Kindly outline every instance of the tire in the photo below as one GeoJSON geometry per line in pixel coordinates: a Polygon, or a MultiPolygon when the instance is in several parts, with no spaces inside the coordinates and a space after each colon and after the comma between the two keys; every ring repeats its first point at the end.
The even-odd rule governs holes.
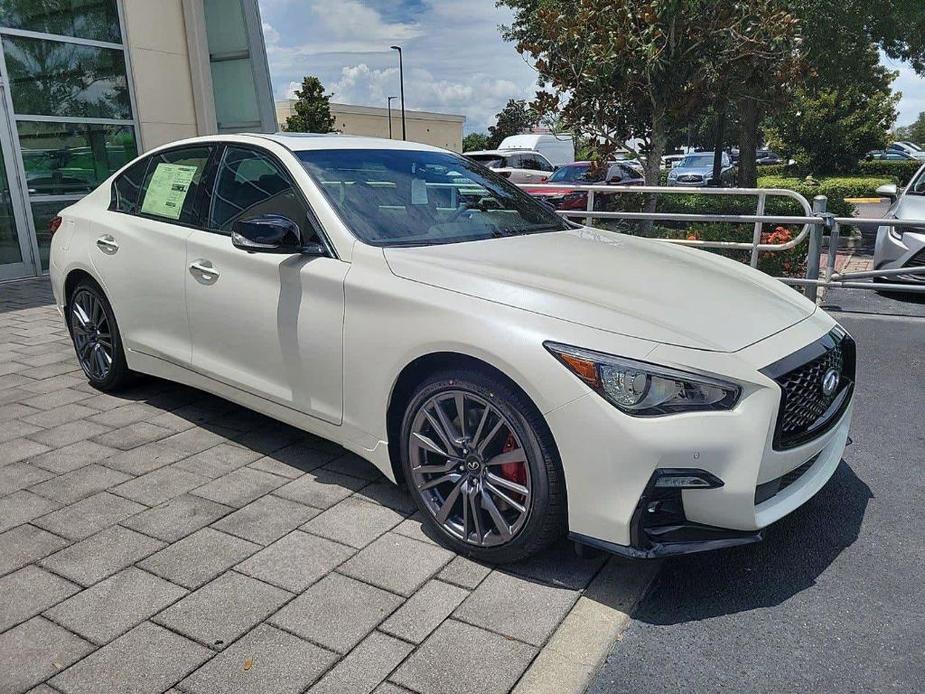
{"type": "Polygon", "coordinates": [[[407,485],[432,535],[456,553],[484,562],[499,564],[517,561],[537,553],[564,535],[567,527],[566,492],[560,459],[551,434],[543,418],[524,394],[491,373],[468,369],[435,373],[416,388],[407,406],[401,428],[401,464],[407,485]],[[465,427],[460,427],[460,396],[466,420],[465,427]]]}
{"type": "Polygon", "coordinates": [[[68,299],[66,317],[68,327],[79,363],[92,387],[105,392],[116,391],[130,384],[134,376],[128,367],[117,322],[110,303],[98,284],[88,279],[83,279],[76,286],[68,299]]]}

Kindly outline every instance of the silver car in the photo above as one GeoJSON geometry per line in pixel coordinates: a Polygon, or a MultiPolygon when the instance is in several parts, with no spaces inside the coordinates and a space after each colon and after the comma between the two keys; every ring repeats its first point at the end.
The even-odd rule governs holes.
{"type": "MultiPolygon", "coordinates": [[[[925,266],[925,228],[895,228],[881,225],[878,230],[874,258],[874,270],[925,266]]],[[[890,199],[894,202],[885,217],[894,219],[907,220],[925,219],[925,166],[923,166],[913,178],[910,184],[902,192],[893,184],[878,187],[877,194],[890,199]]],[[[909,274],[896,277],[883,278],[882,281],[894,283],[925,283],[925,274],[909,274]]]]}
{"type": "Polygon", "coordinates": [[[685,156],[678,165],[669,172],[667,182],[669,186],[703,187],[717,185],[724,187],[730,187],[735,185],[736,170],[732,163],[728,153],[723,152],[720,180],[716,183],[713,176],[714,162],[714,153],[692,153],[685,156]]]}

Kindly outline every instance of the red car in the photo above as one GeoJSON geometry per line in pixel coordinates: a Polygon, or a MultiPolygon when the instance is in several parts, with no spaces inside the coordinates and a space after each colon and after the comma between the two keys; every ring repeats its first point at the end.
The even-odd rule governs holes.
{"type": "MultiPolygon", "coordinates": [[[[583,191],[573,191],[570,187],[580,185],[641,185],[645,183],[643,176],[626,162],[615,162],[592,173],[592,162],[584,161],[561,166],[548,179],[546,186],[562,186],[558,187],[535,188],[528,185],[521,186],[525,192],[550,204],[557,209],[574,210],[582,210],[587,208],[587,193],[583,191]]],[[[610,196],[599,192],[595,197],[595,209],[603,209],[603,204],[610,196]]]]}

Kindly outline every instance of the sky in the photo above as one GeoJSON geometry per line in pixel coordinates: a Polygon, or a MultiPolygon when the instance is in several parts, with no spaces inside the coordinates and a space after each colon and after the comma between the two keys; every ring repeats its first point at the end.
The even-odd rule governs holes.
{"type": "MultiPolygon", "coordinates": [[[[485,131],[509,99],[531,99],[537,90],[535,70],[500,36],[499,25],[510,23],[511,15],[508,9],[495,7],[495,0],[259,0],[275,98],[288,98],[306,74],[318,75],[335,102],[386,107],[387,97],[399,95],[398,56],[388,46],[400,44],[404,52],[406,108],[466,115],[465,132],[485,131]]],[[[903,93],[897,125],[910,124],[925,108],[925,79],[916,76],[909,66],[886,59],[887,66],[901,73],[894,87],[903,93]]]]}

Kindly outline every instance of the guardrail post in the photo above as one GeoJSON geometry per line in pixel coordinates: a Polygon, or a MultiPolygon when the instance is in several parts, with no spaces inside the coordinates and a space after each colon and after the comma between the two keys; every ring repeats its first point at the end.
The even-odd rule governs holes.
{"type": "MultiPolygon", "coordinates": [[[[751,267],[757,268],[759,252],[758,247],[761,241],[761,236],[763,229],[763,222],[756,222],[754,226],[753,239],[753,245],[750,262],[751,267]]],[[[765,212],[766,194],[760,193],[758,197],[756,216],[763,216],[765,212]]]]}
{"type": "MultiPolygon", "coordinates": [[[[818,280],[819,276],[823,235],[825,224],[816,224],[811,227],[808,242],[806,280],[818,280]]],[[[827,197],[819,195],[813,199],[813,216],[819,216],[827,213],[827,197]]],[[[814,284],[809,284],[804,287],[804,296],[815,303],[818,296],[818,286],[814,284]]]]}
{"type": "MultiPolygon", "coordinates": [[[[595,194],[595,190],[587,190],[587,198],[586,211],[590,212],[594,212],[595,194]]],[[[585,217],[585,226],[593,226],[594,221],[592,217],[585,217]]]]}
{"type": "Polygon", "coordinates": [[[835,273],[835,269],[837,254],[840,244],[840,226],[837,222],[833,222],[830,232],[829,240],[827,270],[826,277],[827,282],[831,282],[832,278],[835,273]]]}

